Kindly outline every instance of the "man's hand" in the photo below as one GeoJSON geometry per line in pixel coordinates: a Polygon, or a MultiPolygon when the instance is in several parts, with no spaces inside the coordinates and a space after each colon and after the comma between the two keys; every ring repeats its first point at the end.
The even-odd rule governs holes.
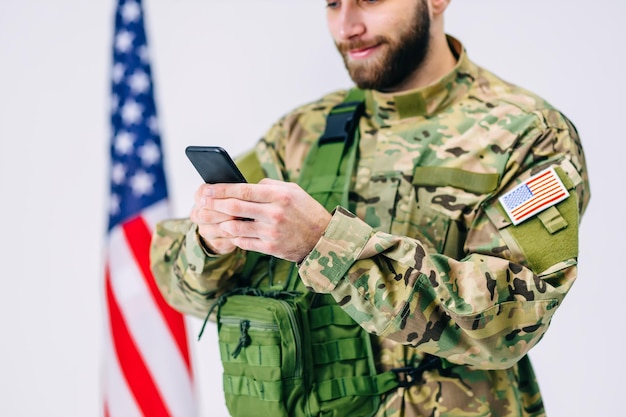
{"type": "Polygon", "coordinates": [[[312,250],[330,221],[331,216],[326,209],[296,184],[268,179],[264,179],[258,184],[205,184],[198,189],[195,196],[195,206],[191,214],[191,220],[198,225],[199,234],[207,245],[217,254],[226,254],[238,247],[271,255],[294,262],[300,261],[312,250]]]}

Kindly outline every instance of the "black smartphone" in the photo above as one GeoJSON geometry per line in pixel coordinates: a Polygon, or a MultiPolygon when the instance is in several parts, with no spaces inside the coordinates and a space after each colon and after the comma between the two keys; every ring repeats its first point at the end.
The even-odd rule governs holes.
{"type": "Polygon", "coordinates": [[[189,146],[184,150],[187,156],[202,178],[205,183],[236,183],[247,182],[245,178],[227,152],[223,148],[216,146],[189,146]]]}

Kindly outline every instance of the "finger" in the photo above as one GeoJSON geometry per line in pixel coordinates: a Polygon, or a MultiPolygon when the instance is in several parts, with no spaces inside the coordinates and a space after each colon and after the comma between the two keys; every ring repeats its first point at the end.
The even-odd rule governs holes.
{"type": "Polygon", "coordinates": [[[209,187],[209,184],[201,184],[196,190],[194,194],[194,203],[198,205],[202,199],[206,199],[210,193],[211,192],[207,190],[211,187],[209,187]]]}
{"type": "Polygon", "coordinates": [[[190,217],[193,222],[197,224],[215,224],[235,219],[234,217],[228,214],[219,211],[208,209],[201,207],[194,207],[190,217]]]}
{"type": "Polygon", "coordinates": [[[227,231],[222,229],[219,224],[205,224],[203,225],[198,225],[198,232],[205,240],[224,239],[229,239],[235,237],[227,231]]]}
{"type": "Polygon", "coordinates": [[[268,235],[267,228],[263,223],[256,221],[250,221],[242,219],[235,219],[235,220],[223,222],[216,226],[229,236],[238,237],[243,237],[257,239],[271,240],[268,235]]]}
{"type": "Polygon", "coordinates": [[[237,247],[234,243],[231,238],[224,238],[206,239],[203,237],[204,244],[215,254],[224,254],[232,252],[237,247]]]}
{"type": "Polygon", "coordinates": [[[209,184],[202,191],[202,197],[214,198],[214,200],[223,199],[234,199],[258,203],[269,203],[274,201],[275,194],[280,187],[288,183],[272,180],[266,183],[260,184],[237,183],[231,184],[209,184]]]}
{"type": "Polygon", "coordinates": [[[234,245],[242,249],[247,251],[251,251],[268,254],[270,255],[279,256],[274,245],[260,239],[249,237],[235,237],[230,240],[234,245]]]}
{"type": "Polygon", "coordinates": [[[214,211],[221,213],[233,220],[255,220],[268,221],[269,215],[268,211],[272,211],[269,203],[261,203],[245,201],[232,198],[226,199],[216,199],[214,202],[214,211]]]}

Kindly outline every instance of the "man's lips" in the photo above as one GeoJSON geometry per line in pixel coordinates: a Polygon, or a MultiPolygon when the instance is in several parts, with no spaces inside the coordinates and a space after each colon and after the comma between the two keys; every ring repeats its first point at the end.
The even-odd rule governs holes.
{"type": "Polygon", "coordinates": [[[368,57],[374,53],[378,46],[378,44],[374,44],[374,45],[363,47],[355,48],[348,50],[348,54],[350,58],[355,59],[363,59],[368,57]]]}

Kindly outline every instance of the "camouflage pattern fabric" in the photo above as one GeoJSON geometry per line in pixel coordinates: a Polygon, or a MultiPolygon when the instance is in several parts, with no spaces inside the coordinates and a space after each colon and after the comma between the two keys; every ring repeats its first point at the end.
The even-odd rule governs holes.
{"type": "MultiPolygon", "coordinates": [[[[541,394],[526,353],[543,337],[554,314],[577,277],[578,225],[589,199],[588,178],[581,144],[573,126],[562,114],[536,95],[502,80],[471,62],[458,40],[448,38],[460,56],[456,68],[434,85],[398,95],[367,91],[366,114],[360,121],[361,141],[350,196],[350,207],[338,207],[322,239],[299,266],[300,277],[309,290],[329,294],[376,339],[378,367],[382,370],[418,364],[427,353],[442,358],[440,367],[426,371],[413,385],[386,394],[377,416],[545,416],[541,394]],[[546,167],[556,167],[571,196],[554,207],[553,213],[564,226],[554,229],[538,215],[514,227],[500,206],[497,198],[546,167]]],[[[186,218],[161,222],[154,236],[152,250],[153,272],[165,297],[178,310],[203,317],[219,295],[235,285],[229,278],[242,268],[246,255],[241,249],[225,256],[212,256],[199,245],[194,225],[186,218]]],[[[296,182],[300,166],[312,143],[322,134],[327,112],[344,98],[344,90],[299,108],[280,119],[255,148],[268,177],[296,182]]]]}

